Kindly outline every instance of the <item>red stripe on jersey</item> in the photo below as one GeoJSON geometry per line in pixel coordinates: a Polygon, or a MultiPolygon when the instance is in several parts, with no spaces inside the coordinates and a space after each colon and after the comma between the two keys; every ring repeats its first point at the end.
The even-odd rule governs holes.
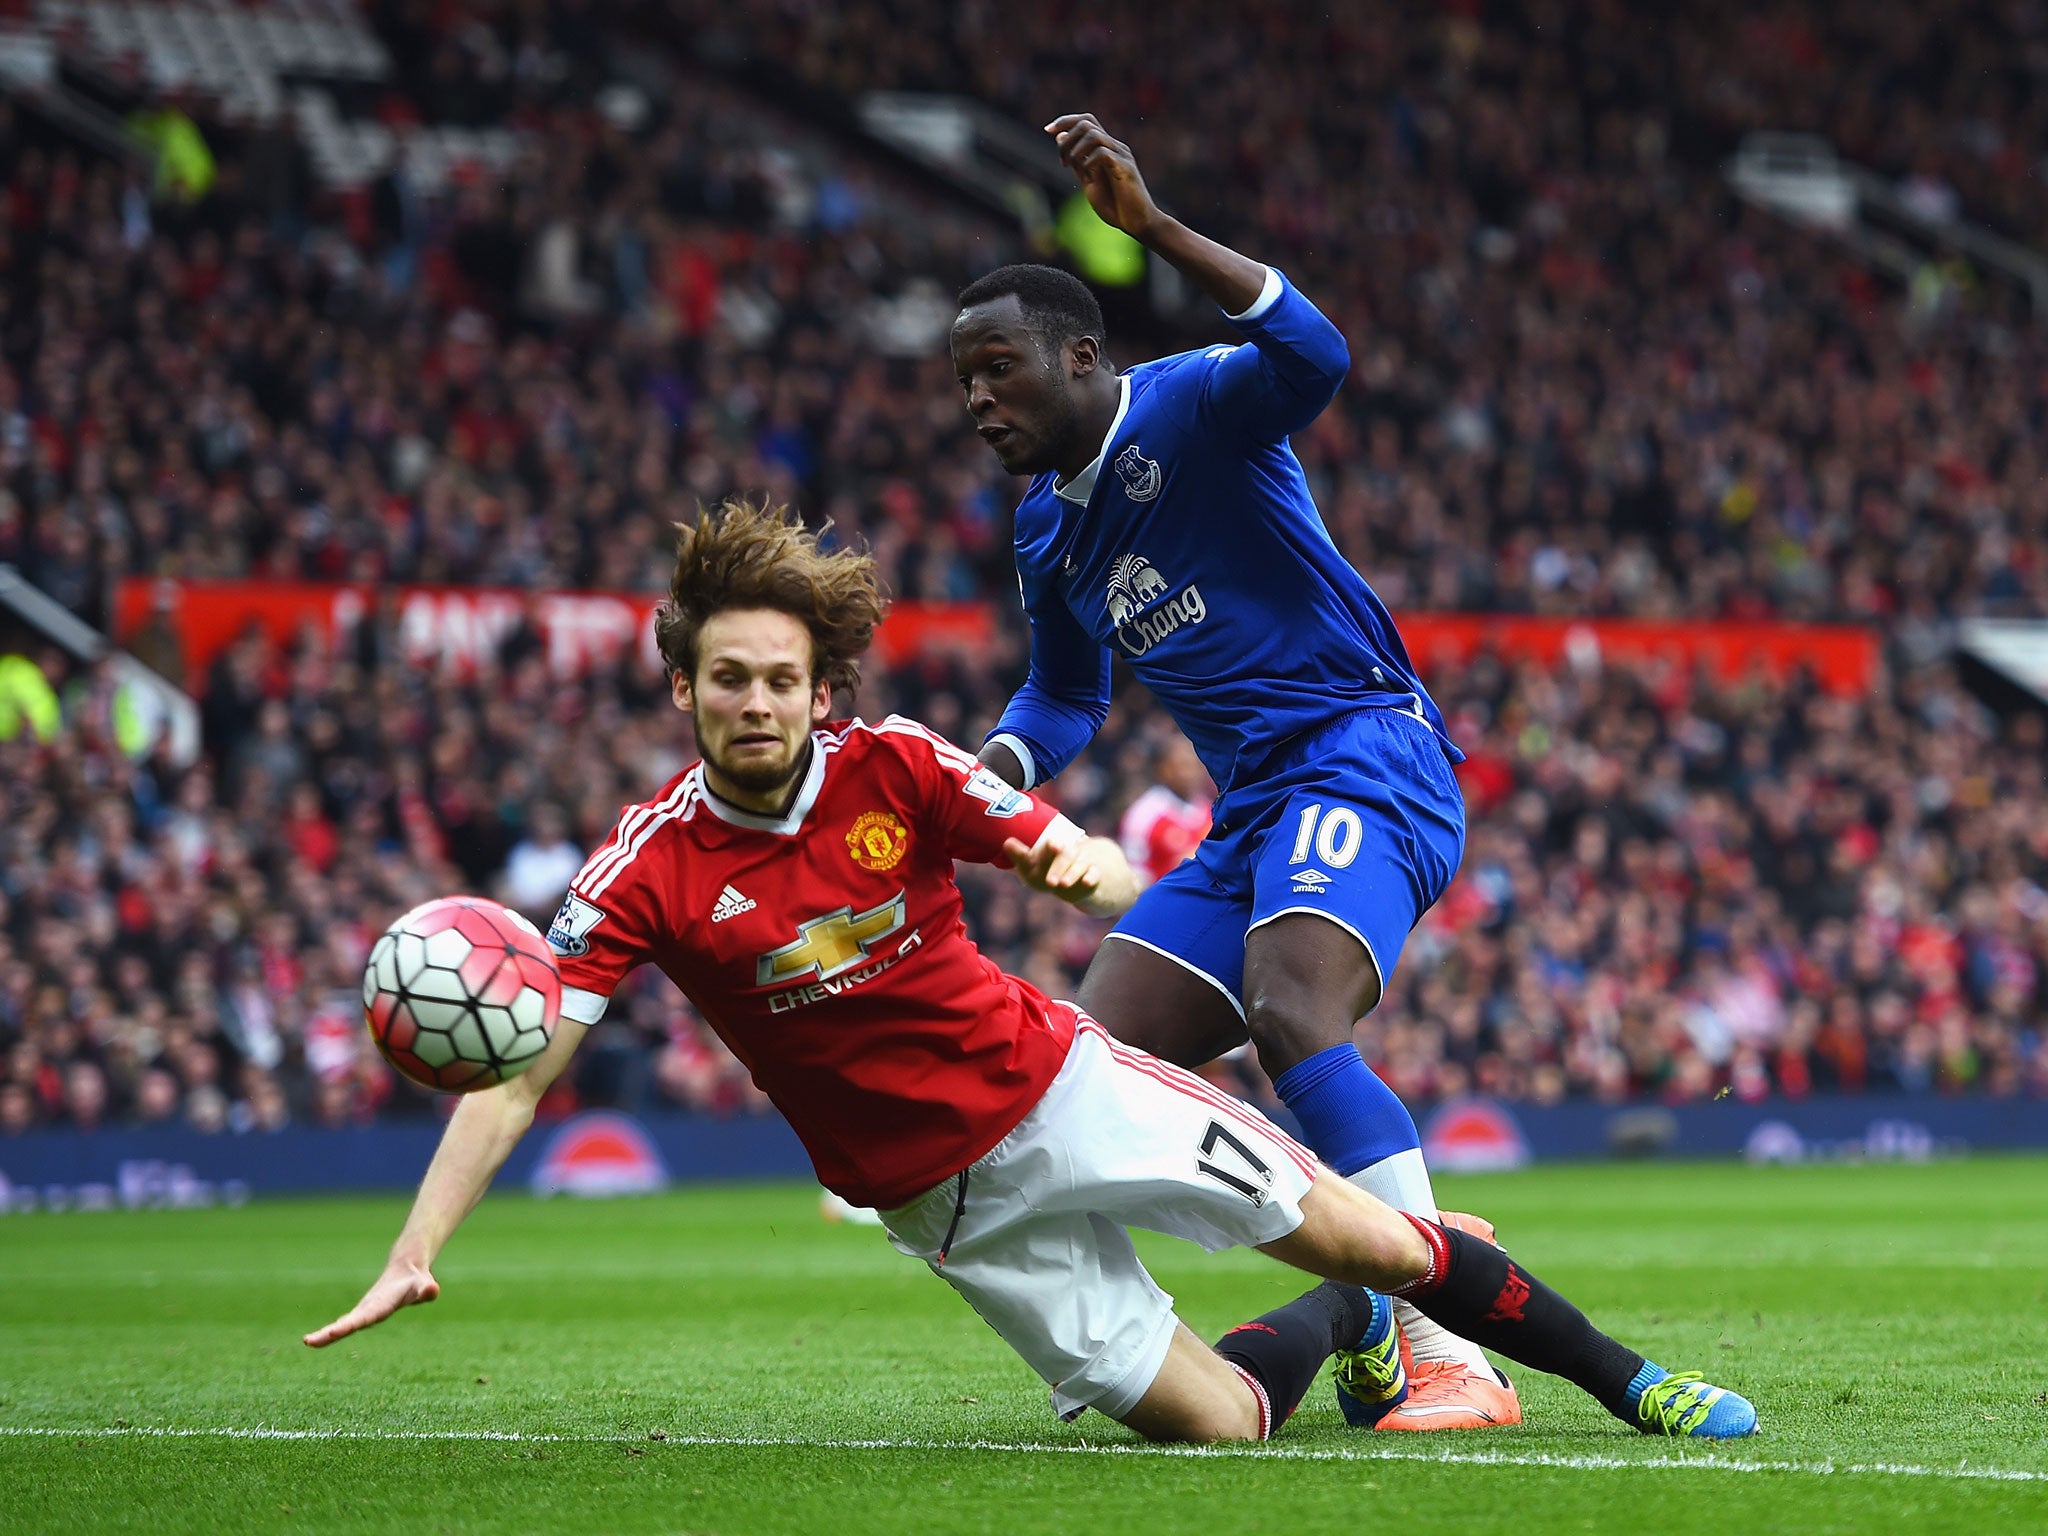
{"type": "Polygon", "coordinates": [[[1241,1127],[1275,1146],[1292,1161],[1311,1182],[1316,1176],[1318,1164],[1314,1156],[1271,1121],[1240,1101],[1211,1088],[1199,1077],[1155,1058],[1119,1052],[1116,1057],[1120,1065],[1138,1072],[1203,1103],[1234,1120],[1241,1127]]]}
{"type": "Polygon", "coordinates": [[[1233,1119],[1240,1127],[1277,1148],[1295,1164],[1307,1180],[1314,1182],[1319,1165],[1313,1155],[1278,1126],[1252,1108],[1226,1094],[1213,1090],[1205,1092],[1190,1084],[1205,1084],[1198,1076],[1153,1058],[1118,1057],[1119,1063],[1129,1069],[1143,1073],[1233,1119]]]}
{"type": "Polygon", "coordinates": [[[699,799],[698,786],[692,781],[682,786],[665,801],[653,809],[651,817],[640,823],[631,838],[607,865],[601,876],[578,888],[592,898],[603,895],[623,871],[636,860],[663,825],[681,819],[687,819],[693,814],[699,799]]]}
{"type": "Polygon", "coordinates": [[[1119,1042],[1091,1017],[1074,1007],[1077,1027],[1101,1036],[1118,1064],[1147,1076],[1232,1118],[1238,1125],[1280,1148],[1312,1183],[1320,1166],[1315,1156],[1262,1114],[1193,1073],[1119,1042]]]}
{"type": "Polygon", "coordinates": [[[692,776],[686,776],[663,800],[636,805],[623,814],[611,838],[588,859],[572,883],[572,888],[589,895],[601,894],[622,868],[636,858],[655,827],[684,807],[696,793],[692,776]]]}
{"type": "Polygon", "coordinates": [[[890,715],[879,725],[870,726],[858,721],[854,722],[857,727],[879,735],[903,735],[921,739],[932,747],[935,758],[968,777],[982,764],[970,754],[917,722],[901,716],[890,715]]]}
{"type": "Polygon", "coordinates": [[[630,808],[622,814],[611,835],[585,862],[572,883],[572,889],[596,877],[603,868],[619,856],[642,821],[652,814],[652,805],[641,805],[630,808]]]}
{"type": "Polygon", "coordinates": [[[1318,1159],[1268,1118],[1238,1098],[1232,1098],[1208,1079],[1122,1042],[1092,1018],[1082,1015],[1110,1047],[1110,1054],[1123,1066],[1141,1072],[1230,1115],[1240,1123],[1275,1141],[1313,1179],[1318,1159]]]}

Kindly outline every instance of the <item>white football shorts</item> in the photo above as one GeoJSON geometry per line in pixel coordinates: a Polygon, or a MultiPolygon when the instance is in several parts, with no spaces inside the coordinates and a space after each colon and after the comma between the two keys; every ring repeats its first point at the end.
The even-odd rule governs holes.
{"type": "Polygon", "coordinates": [[[968,1170],[965,1203],[943,1265],[937,1261],[961,1196],[957,1177],[882,1217],[895,1247],[930,1264],[1049,1385],[1054,1411],[1067,1421],[1091,1407],[1119,1419],[1141,1399],[1163,1364],[1174,1330],[1173,1302],[1139,1263],[1127,1226],[1189,1239],[1209,1251],[1274,1242],[1302,1223],[1301,1201],[1319,1171],[1314,1156],[1255,1110],[1193,1074],[1112,1039],[1094,1020],[1063,1002],[1077,1022],[1070,1055],[1042,1099],[1006,1138],[968,1170]]]}

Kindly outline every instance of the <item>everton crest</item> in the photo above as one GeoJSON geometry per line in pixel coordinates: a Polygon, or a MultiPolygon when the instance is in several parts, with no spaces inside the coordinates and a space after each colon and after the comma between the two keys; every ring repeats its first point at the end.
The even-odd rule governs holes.
{"type": "Polygon", "coordinates": [[[1143,502],[1153,500],[1159,493],[1163,484],[1162,470],[1158,462],[1143,456],[1138,445],[1134,444],[1116,458],[1114,467],[1123,484],[1126,494],[1132,501],[1143,502]]]}

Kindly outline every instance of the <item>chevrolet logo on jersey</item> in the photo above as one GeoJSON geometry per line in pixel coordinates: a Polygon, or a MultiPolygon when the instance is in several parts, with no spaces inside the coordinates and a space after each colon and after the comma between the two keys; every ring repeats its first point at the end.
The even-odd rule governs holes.
{"type": "Polygon", "coordinates": [[[796,941],[757,957],[757,985],[765,986],[813,975],[820,981],[828,980],[870,958],[872,943],[900,929],[906,921],[906,899],[901,892],[887,901],[856,915],[850,905],[800,924],[796,941]]]}

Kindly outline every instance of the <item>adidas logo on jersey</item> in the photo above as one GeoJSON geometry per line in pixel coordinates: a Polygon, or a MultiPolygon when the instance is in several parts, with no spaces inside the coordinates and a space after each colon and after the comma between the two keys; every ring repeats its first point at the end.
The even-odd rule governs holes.
{"type": "Polygon", "coordinates": [[[715,924],[740,915],[755,908],[757,902],[744,896],[729,884],[724,887],[715,903],[709,920],[715,924]]]}
{"type": "Polygon", "coordinates": [[[1318,869],[1310,868],[1295,872],[1292,876],[1294,893],[1320,894],[1326,891],[1331,883],[1331,877],[1318,869]]]}

